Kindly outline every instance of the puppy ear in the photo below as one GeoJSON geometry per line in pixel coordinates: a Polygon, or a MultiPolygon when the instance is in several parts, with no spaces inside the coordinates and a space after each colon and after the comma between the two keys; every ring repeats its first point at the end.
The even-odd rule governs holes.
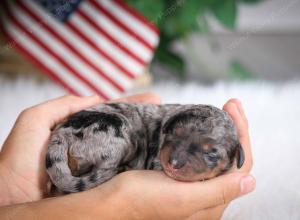
{"type": "Polygon", "coordinates": [[[179,115],[177,114],[172,116],[163,124],[162,131],[163,134],[167,134],[174,126],[174,125],[176,122],[177,120],[178,122],[179,115]]]}
{"type": "Polygon", "coordinates": [[[239,170],[242,167],[245,161],[245,156],[244,151],[240,143],[238,143],[236,151],[237,167],[239,170]]]}

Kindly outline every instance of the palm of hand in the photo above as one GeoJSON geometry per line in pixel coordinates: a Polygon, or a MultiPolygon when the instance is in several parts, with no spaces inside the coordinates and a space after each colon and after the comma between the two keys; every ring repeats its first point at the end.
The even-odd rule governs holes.
{"type": "Polygon", "coordinates": [[[32,115],[33,112],[25,111],[19,117],[11,133],[8,137],[3,146],[3,150],[1,154],[1,164],[3,168],[6,168],[8,177],[16,184],[17,190],[21,192],[20,195],[30,201],[42,199],[46,191],[46,185],[48,178],[45,169],[44,158],[47,142],[50,136],[50,129],[39,122],[40,118],[32,115]],[[29,118],[34,121],[28,121],[29,118]]]}
{"type": "Polygon", "coordinates": [[[4,143],[2,151],[0,155],[0,168],[5,175],[4,180],[6,180],[9,187],[15,186],[10,192],[18,195],[19,198],[14,198],[15,202],[35,201],[45,197],[47,188],[48,175],[47,175],[45,167],[45,158],[46,148],[51,132],[51,128],[55,126],[55,124],[71,114],[99,103],[100,100],[98,96],[83,98],[69,96],[53,100],[30,108],[22,112],[18,118],[10,134],[4,143]]]}

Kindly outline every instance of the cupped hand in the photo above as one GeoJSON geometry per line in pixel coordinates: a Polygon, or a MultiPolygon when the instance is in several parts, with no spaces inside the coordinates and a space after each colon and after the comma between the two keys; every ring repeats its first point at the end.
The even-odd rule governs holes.
{"type": "MultiPolygon", "coordinates": [[[[1,199],[0,203],[9,204],[21,203],[31,201],[35,201],[44,198],[46,193],[48,178],[45,167],[45,157],[46,147],[53,127],[70,115],[86,108],[99,104],[103,101],[97,96],[86,97],[64,96],[29,108],[23,111],[18,118],[12,130],[4,143],[0,156],[0,177],[1,199]],[[2,191],[5,192],[5,196],[2,191]]],[[[148,102],[156,104],[160,103],[159,99],[156,95],[149,93],[142,94],[124,98],[114,101],[131,102],[148,102]]]]}
{"type": "Polygon", "coordinates": [[[202,182],[182,182],[176,181],[157,171],[131,171],[125,172],[115,177],[110,181],[104,184],[99,187],[100,191],[113,191],[113,197],[117,194],[120,201],[124,200],[126,207],[121,210],[131,214],[131,219],[189,219],[208,220],[220,219],[227,205],[234,199],[251,192],[255,187],[255,179],[249,173],[252,167],[252,159],[251,148],[248,130],[248,123],[240,102],[235,99],[231,99],[224,105],[223,109],[229,113],[237,127],[238,132],[241,144],[245,152],[245,163],[240,170],[235,169],[224,175],[202,182]]]}

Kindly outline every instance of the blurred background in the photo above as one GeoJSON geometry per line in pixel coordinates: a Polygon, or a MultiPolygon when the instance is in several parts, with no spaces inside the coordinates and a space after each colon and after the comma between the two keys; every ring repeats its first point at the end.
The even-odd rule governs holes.
{"type": "MultiPolygon", "coordinates": [[[[151,91],[161,96],[163,103],[205,103],[221,107],[229,98],[237,98],[241,100],[249,120],[254,160],[253,174],[257,179],[257,188],[255,192],[232,203],[224,214],[223,219],[300,219],[300,178],[299,174],[300,162],[300,141],[298,137],[300,128],[300,0],[215,0],[211,1],[185,0],[174,1],[166,0],[145,1],[127,0],[122,3],[122,9],[132,8],[131,15],[142,20],[147,19],[160,30],[159,41],[153,36],[153,54],[149,55],[141,71],[137,72],[131,83],[126,86],[125,93],[115,93],[111,97],[117,97],[138,92],[151,91]]],[[[39,68],[16,47],[24,39],[21,31],[19,42],[3,36],[8,28],[5,4],[1,9],[3,32],[0,43],[0,147],[5,139],[18,115],[23,109],[46,100],[66,94],[69,92],[46,75],[44,69],[39,68]]],[[[130,29],[135,23],[131,20],[123,20],[130,29]]],[[[36,1],[42,6],[58,1],[36,1]]],[[[100,80],[99,88],[105,90],[104,84],[100,80]]],[[[115,11],[104,4],[107,10],[115,11]]],[[[100,45],[106,42],[98,39],[100,45]]],[[[99,18],[96,22],[105,22],[99,18]]],[[[81,1],[79,8],[86,1],[81,1]]],[[[117,78],[116,82],[124,82],[117,78]]],[[[8,7],[13,8],[9,3],[8,7]]]]}

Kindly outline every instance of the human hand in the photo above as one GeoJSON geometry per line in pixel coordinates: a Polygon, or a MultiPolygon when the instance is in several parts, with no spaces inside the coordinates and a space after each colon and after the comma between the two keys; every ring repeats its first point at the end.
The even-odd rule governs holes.
{"type": "MultiPolygon", "coordinates": [[[[237,100],[231,100],[223,107],[229,113],[237,126],[240,140],[245,152],[246,159],[243,167],[239,171],[235,170],[230,173],[202,182],[193,182],[187,183],[176,181],[168,177],[161,172],[157,171],[128,171],[116,176],[111,180],[93,189],[84,192],[72,194],[65,196],[41,201],[33,203],[28,203],[22,206],[13,206],[0,209],[0,217],[10,215],[15,216],[11,219],[16,219],[21,218],[25,219],[40,218],[79,219],[83,218],[98,219],[100,215],[104,219],[184,219],[188,220],[197,219],[207,219],[211,220],[221,218],[224,210],[230,201],[253,190],[255,186],[255,180],[249,174],[252,167],[252,158],[247,121],[240,104],[237,100]],[[47,217],[43,214],[47,212],[47,217]]],[[[152,102],[158,101],[156,97],[152,102]]]]}
{"type": "Polygon", "coordinates": [[[113,202],[117,196],[118,202],[122,204],[122,211],[118,210],[118,212],[113,215],[130,216],[130,219],[186,219],[190,220],[195,219],[207,219],[212,220],[221,218],[224,211],[228,204],[234,199],[248,193],[254,189],[255,185],[255,180],[249,173],[252,167],[252,158],[250,142],[248,131],[248,123],[240,102],[235,99],[231,99],[224,105],[223,109],[229,113],[237,127],[241,145],[242,145],[245,153],[245,162],[242,168],[239,170],[234,169],[230,172],[224,175],[202,182],[182,182],[176,181],[157,171],[132,171],[124,172],[97,188],[101,191],[110,191],[114,193],[107,193],[111,195],[113,202]]]}
{"type": "MultiPolygon", "coordinates": [[[[3,205],[21,203],[38,200],[44,198],[46,194],[48,177],[45,167],[45,155],[52,128],[58,123],[70,115],[86,108],[93,106],[102,102],[98,96],[84,97],[66,96],[57,99],[51,100],[24,110],[20,115],[4,144],[0,156],[0,192],[1,190],[0,206],[3,205]]],[[[126,97],[115,101],[130,102],[148,102],[158,104],[160,101],[158,97],[150,93],[146,93],[130,97],[126,97]]]]}

